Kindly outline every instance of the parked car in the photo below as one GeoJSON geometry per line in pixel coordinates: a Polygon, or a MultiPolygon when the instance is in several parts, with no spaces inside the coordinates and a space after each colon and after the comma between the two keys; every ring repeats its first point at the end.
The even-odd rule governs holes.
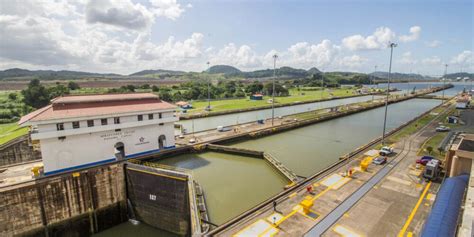
{"type": "Polygon", "coordinates": [[[446,126],[438,126],[436,129],[437,132],[445,132],[450,131],[450,128],[446,126]]]}
{"type": "Polygon", "coordinates": [[[417,165],[418,164],[425,165],[430,161],[434,159],[434,157],[430,156],[425,156],[421,157],[422,158],[416,160],[417,165]]]}
{"type": "Polygon", "coordinates": [[[372,163],[377,165],[381,165],[386,163],[387,162],[387,158],[383,156],[379,156],[372,160],[372,163]]]}
{"type": "Polygon", "coordinates": [[[394,151],[394,149],[393,148],[388,146],[385,146],[381,148],[379,152],[379,155],[383,156],[387,156],[392,154],[394,151]]]}

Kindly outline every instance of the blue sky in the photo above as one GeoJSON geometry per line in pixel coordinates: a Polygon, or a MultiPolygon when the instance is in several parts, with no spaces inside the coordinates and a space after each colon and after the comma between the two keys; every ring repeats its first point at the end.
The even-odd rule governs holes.
{"type": "Polygon", "coordinates": [[[17,36],[0,40],[0,68],[16,66],[34,69],[43,68],[125,73],[154,68],[200,71],[205,69],[205,63],[232,65],[244,70],[252,70],[272,67],[271,55],[275,53],[279,55],[278,65],[305,68],[315,66],[329,71],[336,70],[370,72],[376,64],[380,70],[387,70],[389,51],[385,46],[390,40],[398,43],[394,56],[394,71],[415,72],[437,76],[443,72],[443,63],[449,63],[448,71],[473,71],[473,33],[474,9],[472,1],[224,1],[128,0],[62,1],[46,4],[42,1],[26,0],[17,2],[15,6],[0,10],[0,34],[17,36]],[[18,53],[30,42],[46,42],[28,55],[18,53]],[[47,34],[40,31],[54,27],[58,28],[47,34]],[[29,3],[34,8],[25,12],[17,9],[26,9],[29,3]],[[27,24],[33,20],[38,24],[27,24]],[[40,32],[35,35],[22,30],[30,32],[40,32]]]}

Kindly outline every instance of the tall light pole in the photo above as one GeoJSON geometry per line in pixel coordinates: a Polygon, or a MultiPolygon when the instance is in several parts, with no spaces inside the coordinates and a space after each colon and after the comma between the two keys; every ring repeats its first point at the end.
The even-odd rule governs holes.
{"type": "Polygon", "coordinates": [[[386,95],[385,106],[384,120],[383,127],[382,141],[382,145],[385,145],[385,138],[386,124],[388,107],[388,103],[390,92],[390,87],[391,71],[392,63],[393,49],[398,46],[397,45],[396,43],[392,43],[392,41],[389,45],[390,49],[390,61],[389,66],[388,79],[386,95]]]}
{"type": "Polygon", "coordinates": [[[278,57],[279,56],[275,54],[274,56],[273,54],[274,64],[274,73],[272,83],[273,83],[272,88],[272,126],[274,126],[274,113],[275,93],[275,86],[276,70],[276,61],[278,57]]]}
{"type": "Polygon", "coordinates": [[[446,81],[447,73],[448,64],[445,64],[445,69],[443,79],[443,86],[442,95],[442,99],[441,104],[445,103],[444,102],[445,96],[444,98],[445,90],[445,85],[446,81]]]}
{"type": "Polygon", "coordinates": [[[211,80],[209,76],[210,76],[209,65],[210,67],[210,63],[208,60],[207,65],[207,69],[209,79],[208,77],[208,83],[207,88],[208,86],[207,90],[208,88],[208,108],[207,106],[206,110],[209,111],[211,110],[210,99],[210,80],[211,80]]]}
{"type": "MultiPolygon", "coordinates": [[[[374,72],[372,76],[372,89],[374,89],[374,84],[376,83],[374,83],[376,71],[377,71],[377,65],[375,65],[374,68],[374,72]]],[[[374,92],[372,92],[372,101],[374,101],[374,92]]]]}
{"type": "Polygon", "coordinates": [[[321,87],[322,85],[321,94],[321,101],[323,99],[324,95],[324,72],[321,71],[321,78],[322,82],[321,87]]]}

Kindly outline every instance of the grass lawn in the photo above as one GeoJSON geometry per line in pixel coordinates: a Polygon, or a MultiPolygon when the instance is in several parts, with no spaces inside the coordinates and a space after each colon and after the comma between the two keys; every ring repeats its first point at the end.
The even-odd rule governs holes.
{"type": "Polygon", "coordinates": [[[422,147],[418,153],[419,156],[427,155],[432,156],[438,159],[443,160],[444,160],[445,154],[445,152],[441,152],[441,153],[437,150],[438,146],[441,142],[447,135],[449,133],[443,133],[438,133],[432,137],[427,140],[426,143],[424,143],[422,147]],[[426,148],[428,147],[432,147],[433,149],[431,153],[428,152],[426,148]]]}
{"type": "Polygon", "coordinates": [[[7,124],[0,124],[0,145],[1,145],[7,142],[20,136],[24,135],[28,133],[28,128],[26,127],[21,128],[16,124],[18,123],[9,123],[7,124]]]}
{"type": "MultiPolygon", "coordinates": [[[[290,89],[290,96],[284,97],[276,97],[274,102],[281,104],[291,103],[300,101],[304,101],[317,100],[330,97],[330,93],[332,93],[332,96],[336,96],[341,97],[354,95],[354,89],[328,89],[323,92],[319,90],[313,91],[298,91],[295,89],[290,89]]],[[[259,107],[271,105],[268,101],[268,99],[271,99],[271,96],[264,96],[263,100],[257,101],[251,100],[248,98],[211,101],[211,107],[213,112],[229,110],[244,109],[246,108],[259,107]]],[[[207,105],[208,105],[208,101],[197,101],[192,103],[194,108],[188,111],[188,113],[199,113],[204,112],[207,105]]]]}

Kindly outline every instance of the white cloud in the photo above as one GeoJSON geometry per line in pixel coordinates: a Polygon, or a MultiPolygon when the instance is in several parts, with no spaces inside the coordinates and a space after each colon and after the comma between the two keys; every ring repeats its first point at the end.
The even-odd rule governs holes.
{"type": "Polygon", "coordinates": [[[276,53],[279,55],[278,64],[281,65],[303,68],[318,67],[320,68],[329,66],[333,62],[335,58],[339,53],[341,47],[336,45],[331,42],[332,41],[326,39],[317,44],[311,44],[307,42],[299,42],[291,46],[285,51],[279,53],[275,50],[271,51],[264,56],[264,65],[268,66],[273,65],[273,60],[272,56],[276,53]]]}
{"type": "Polygon", "coordinates": [[[453,57],[450,62],[452,64],[456,64],[456,65],[472,67],[474,62],[473,59],[473,52],[469,50],[466,50],[453,57]]]}
{"type": "Polygon", "coordinates": [[[417,63],[417,60],[413,59],[412,54],[409,50],[408,52],[403,53],[401,58],[398,61],[399,63],[408,65],[412,65],[417,63]]]}
{"type": "Polygon", "coordinates": [[[442,64],[442,63],[441,59],[437,56],[433,56],[431,57],[425,58],[421,61],[422,63],[422,64],[430,66],[437,66],[442,64]]]}
{"type": "MultiPolygon", "coordinates": [[[[154,7],[153,12],[158,16],[163,16],[170,19],[175,20],[180,17],[183,12],[185,11],[181,6],[176,0],[150,0],[152,6],[154,7]]],[[[187,7],[190,8],[191,4],[188,4],[187,7]]]]}
{"type": "Polygon", "coordinates": [[[139,3],[135,4],[128,0],[104,0],[100,1],[90,0],[86,6],[86,19],[88,23],[101,23],[134,30],[142,30],[150,28],[154,20],[153,13],[139,3]]]}
{"type": "Polygon", "coordinates": [[[365,58],[358,55],[353,55],[351,56],[346,56],[341,58],[338,62],[340,68],[347,68],[354,69],[359,68],[365,64],[365,63],[369,60],[365,58]]]}
{"type": "Polygon", "coordinates": [[[404,43],[414,41],[418,39],[419,39],[421,31],[421,27],[419,26],[412,26],[409,31],[411,33],[408,35],[403,35],[399,37],[399,40],[404,43]]]}
{"type": "Polygon", "coordinates": [[[247,45],[243,45],[239,47],[232,43],[226,45],[216,53],[210,55],[210,61],[213,65],[222,64],[226,64],[234,66],[243,69],[251,69],[259,67],[262,65],[261,57],[258,56],[255,51],[253,51],[251,47],[247,45]]]}
{"type": "Polygon", "coordinates": [[[61,29],[61,25],[57,22],[44,17],[24,17],[8,15],[0,15],[0,35],[2,35],[0,42],[0,57],[7,59],[22,61],[42,65],[54,64],[61,65],[77,62],[83,53],[71,45],[72,38],[64,33],[61,29]]]}
{"type": "Polygon", "coordinates": [[[347,37],[342,40],[342,45],[346,48],[352,51],[361,50],[368,50],[381,49],[386,48],[389,42],[395,40],[395,34],[392,30],[387,27],[378,27],[372,35],[365,37],[361,35],[355,35],[347,37]]]}
{"type": "Polygon", "coordinates": [[[436,48],[440,46],[441,45],[441,41],[435,40],[434,41],[430,41],[425,43],[428,47],[432,48],[436,48]]]}

